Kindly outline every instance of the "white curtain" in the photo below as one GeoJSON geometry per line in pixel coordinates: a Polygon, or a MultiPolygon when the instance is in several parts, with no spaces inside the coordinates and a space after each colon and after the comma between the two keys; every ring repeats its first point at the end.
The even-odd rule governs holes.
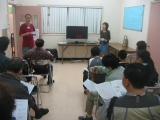
{"type": "Polygon", "coordinates": [[[99,34],[100,32],[101,24],[102,10],[101,8],[86,8],[85,11],[85,26],[88,26],[88,33],[93,34],[99,34]]]}
{"type": "Polygon", "coordinates": [[[43,14],[43,33],[66,33],[66,29],[67,17],[67,8],[59,7],[53,7],[47,8],[49,7],[44,7],[42,8],[43,14]],[[49,16],[47,15],[50,14],[49,16]]]}
{"type": "Polygon", "coordinates": [[[84,26],[84,8],[68,8],[68,17],[67,22],[68,20],[67,25],[68,26],[84,26]]]}
{"type": "Polygon", "coordinates": [[[86,8],[62,7],[42,7],[42,11],[43,17],[42,16],[43,26],[43,33],[48,33],[52,34],[55,33],[66,33],[66,26],[88,26],[88,33],[93,34],[99,34],[101,26],[102,9],[100,8],[86,8]]]}

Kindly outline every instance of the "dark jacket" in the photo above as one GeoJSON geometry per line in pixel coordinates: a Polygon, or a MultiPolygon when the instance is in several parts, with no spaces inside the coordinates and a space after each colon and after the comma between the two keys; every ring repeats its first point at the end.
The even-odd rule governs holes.
{"type": "Polygon", "coordinates": [[[21,83],[17,78],[10,74],[6,73],[2,73],[1,75],[0,73],[0,82],[7,83],[10,85],[11,85],[12,88],[15,94],[15,99],[28,99],[29,106],[32,108],[35,104],[35,102],[32,96],[33,95],[29,95],[28,90],[28,88],[21,83]]]}
{"type": "Polygon", "coordinates": [[[156,85],[157,82],[158,84],[158,74],[156,70],[149,76],[149,79],[146,85],[147,86],[148,86],[152,87],[156,85]]]}
{"type": "MultiPolygon", "coordinates": [[[[110,39],[111,39],[110,31],[108,30],[105,32],[103,32],[103,29],[100,33],[100,38],[104,38],[104,39],[108,40],[108,42],[104,42],[104,44],[108,44],[110,39]]],[[[100,41],[100,43],[101,43],[101,42],[100,41]]]]}
{"type": "Polygon", "coordinates": [[[6,56],[5,52],[1,51],[0,52],[0,73],[6,72],[7,65],[7,61],[8,62],[10,58],[6,57],[6,56]]]}

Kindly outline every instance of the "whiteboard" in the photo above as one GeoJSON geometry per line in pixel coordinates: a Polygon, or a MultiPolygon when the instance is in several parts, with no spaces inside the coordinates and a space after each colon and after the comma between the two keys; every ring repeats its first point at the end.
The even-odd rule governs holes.
{"type": "Polygon", "coordinates": [[[123,28],[126,29],[134,30],[138,31],[142,31],[143,24],[143,20],[144,8],[146,6],[143,5],[141,6],[128,7],[124,8],[124,21],[123,28]]]}

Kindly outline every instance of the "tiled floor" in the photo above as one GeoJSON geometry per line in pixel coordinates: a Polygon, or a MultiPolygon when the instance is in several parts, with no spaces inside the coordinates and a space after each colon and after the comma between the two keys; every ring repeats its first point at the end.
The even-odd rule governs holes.
{"type": "MultiPolygon", "coordinates": [[[[84,67],[88,66],[86,61],[82,62],[69,63],[71,62],[69,61],[65,61],[64,64],[61,64],[61,62],[58,62],[53,64],[54,68],[54,72],[53,78],[55,81],[50,92],[51,93],[41,93],[42,97],[43,103],[42,107],[47,108],[50,110],[48,114],[42,118],[40,119],[43,120],[78,120],[78,116],[81,115],[85,115],[86,113],[84,112],[86,99],[87,96],[83,94],[82,79],[83,81],[83,73],[84,67]]],[[[43,77],[39,76],[38,75],[39,81],[40,82],[45,82],[48,80],[44,80],[43,77]]],[[[47,89],[47,87],[43,87],[43,89],[47,89]]]]}

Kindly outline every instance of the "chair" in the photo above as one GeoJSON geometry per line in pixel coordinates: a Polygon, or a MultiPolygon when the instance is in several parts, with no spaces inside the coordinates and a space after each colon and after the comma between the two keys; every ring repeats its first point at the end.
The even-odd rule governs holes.
{"type": "MultiPolygon", "coordinates": [[[[52,82],[53,72],[50,66],[49,72],[45,73],[38,73],[34,72],[31,74],[36,75],[49,76],[49,83],[52,83],[50,84],[39,84],[39,86],[48,86],[49,87],[48,91],[41,91],[39,92],[45,93],[49,93],[53,84],[52,82]]],[[[52,62],[49,60],[31,60],[31,64],[34,65],[42,66],[47,65],[48,65],[52,62]]]]}
{"type": "Polygon", "coordinates": [[[156,86],[152,87],[145,86],[145,93],[148,94],[160,94],[160,86],[156,86]]]}

